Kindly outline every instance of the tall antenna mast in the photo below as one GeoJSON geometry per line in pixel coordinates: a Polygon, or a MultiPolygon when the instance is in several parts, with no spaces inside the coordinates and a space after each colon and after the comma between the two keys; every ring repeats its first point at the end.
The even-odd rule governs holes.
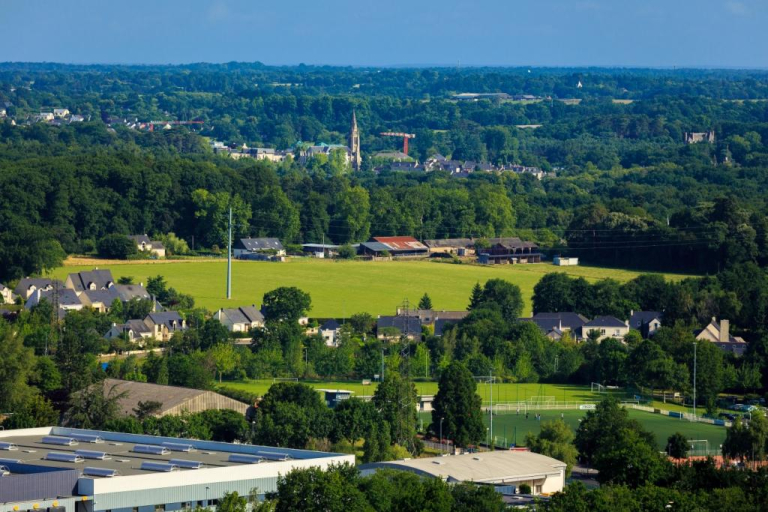
{"type": "Polygon", "coordinates": [[[231,260],[232,252],[232,209],[230,206],[229,210],[228,225],[228,234],[227,257],[227,273],[226,296],[227,299],[231,299],[231,274],[232,258],[231,260]]]}

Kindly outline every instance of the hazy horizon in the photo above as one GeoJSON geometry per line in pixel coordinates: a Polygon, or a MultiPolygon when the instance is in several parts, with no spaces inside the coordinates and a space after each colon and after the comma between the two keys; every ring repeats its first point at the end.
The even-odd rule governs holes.
{"type": "Polygon", "coordinates": [[[628,0],[480,0],[473,4],[467,2],[424,0],[416,4],[402,0],[393,0],[387,4],[351,0],[299,1],[196,0],[156,2],[149,0],[109,3],[92,0],[73,0],[67,3],[48,1],[7,4],[0,15],[4,29],[0,62],[43,62],[73,64],[110,64],[143,65],[248,62],[290,66],[299,64],[364,67],[512,67],[625,68],[768,69],[768,37],[762,36],[768,16],[768,3],[757,0],[708,0],[677,2],[654,0],[639,3],[628,0]]]}

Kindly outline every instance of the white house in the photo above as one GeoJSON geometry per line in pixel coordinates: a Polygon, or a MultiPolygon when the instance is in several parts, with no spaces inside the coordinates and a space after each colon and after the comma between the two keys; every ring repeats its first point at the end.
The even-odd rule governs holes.
{"type": "Polygon", "coordinates": [[[624,336],[629,333],[630,328],[627,322],[622,321],[612,316],[601,316],[594,319],[582,326],[581,336],[585,341],[588,337],[590,332],[594,331],[598,332],[599,336],[597,341],[600,342],[611,337],[618,340],[623,340],[624,336]]]}
{"type": "Polygon", "coordinates": [[[332,319],[327,321],[320,327],[319,332],[323,338],[326,345],[330,347],[334,347],[338,345],[339,341],[341,326],[335,319],[332,319]]]}
{"type": "Polygon", "coordinates": [[[158,241],[151,241],[149,237],[145,234],[141,235],[131,235],[127,237],[135,242],[139,251],[144,251],[149,252],[160,258],[164,258],[166,254],[165,248],[162,242],[158,241]]]}
{"type": "Polygon", "coordinates": [[[12,304],[15,302],[16,296],[11,289],[8,288],[1,284],[0,285],[0,304],[12,304]]]}
{"type": "Polygon", "coordinates": [[[240,258],[250,254],[267,253],[273,253],[278,256],[283,256],[287,253],[280,241],[276,238],[241,238],[234,243],[233,248],[233,254],[235,258],[240,258]]]}
{"type": "Polygon", "coordinates": [[[110,329],[105,335],[105,338],[110,339],[118,338],[126,334],[128,341],[134,343],[143,344],[143,340],[153,337],[153,330],[148,326],[144,320],[129,320],[123,324],[118,324],[114,323],[110,329]]]}
{"type": "Polygon", "coordinates": [[[54,108],[53,111],[53,116],[57,118],[62,118],[67,117],[70,113],[70,111],[66,108],[54,108]]]}
{"type": "Polygon", "coordinates": [[[174,311],[150,313],[143,321],[149,326],[152,331],[152,335],[156,340],[165,342],[169,340],[176,331],[183,331],[187,329],[186,321],[182,318],[178,312],[174,311]]]}

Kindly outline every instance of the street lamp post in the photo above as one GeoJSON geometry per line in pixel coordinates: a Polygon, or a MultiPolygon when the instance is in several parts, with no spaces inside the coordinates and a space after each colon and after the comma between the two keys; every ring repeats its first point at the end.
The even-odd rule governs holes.
{"type": "Polygon", "coordinates": [[[693,415],[695,421],[696,415],[696,390],[697,368],[697,344],[698,343],[694,342],[694,366],[693,385],[694,383],[693,390],[693,415]]]}
{"type": "Polygon", "coordinates": [[[441,453],[444,451],[443,442],[442,428],[442,424],[444,419],[442,416],[440,419],[440,445],[441,453]]]}

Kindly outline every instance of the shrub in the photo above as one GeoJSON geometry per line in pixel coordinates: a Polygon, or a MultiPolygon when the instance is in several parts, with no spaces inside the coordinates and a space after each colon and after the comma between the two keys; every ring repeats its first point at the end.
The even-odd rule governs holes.
{"type": "Polygon", "coordinates": [[[127,259],[138,254],[138,249],[135,243],[126,236],[118,234],[110,234],[99,240],[97,247],[98,255],[103,258],[116,259],[127,259]]]}

